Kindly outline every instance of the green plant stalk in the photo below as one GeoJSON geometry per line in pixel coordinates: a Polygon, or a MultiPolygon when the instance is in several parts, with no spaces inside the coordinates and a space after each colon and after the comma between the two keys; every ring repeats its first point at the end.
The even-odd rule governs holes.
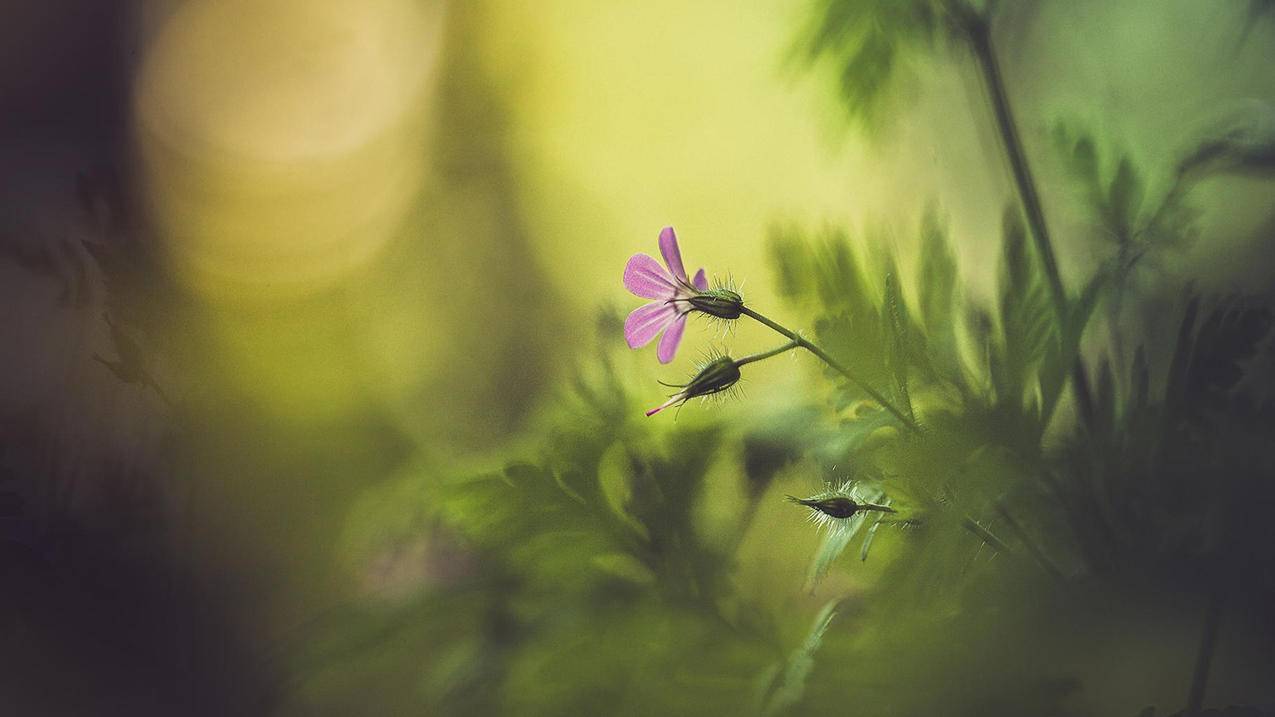
{"type": "MultiPolygon", "coordinates": [[[[747,307],[741,307],[741,313],[748,316],[790,339],[792,343],[780,350],[798,347],[804,348],[866,393],[898,419],[905,426],[914,433],[921,433],[920,427],[913,419],[906,415],[882,394],[835,360],[821,348],[796,332],[787,328],[747,307]]],[[[772,354],[780,351],[776,350],[772,354]]]]}
{"type": "Polygon", "coordinates": [[[1013,552],[1005,542],[980,524],[970,516],[964,516],[962,519],[962,526],[971,533],[979,538],[986,544],[995,550],[1006,555],[1011,555],[1013,552]]]}
{"type": "MultiPolygon", "coordinates": [[[[1043,266],[1061,329],[1065,329],[1069,322],[1068,299],[1060,274],[1040,199],[1015,123],[999,64],[991,40],[989,19],[980,16],[966,20],[966,33],[978,62],[991,102],[1003,146],[1009,161],[1015,185],[1036,245],[1037,253],[1043,266]]],[[[1088,376],[1082,361],[1078,357],[1072,368],[1072,384],[1083,422],[1088,426],[1092,424],[1094,410],[1088,376]]]]}
{"type": "Polygon", "coordinates": [[[735,360],[735,365],[738,367],[754,362],[766,359],[793,349],[797,348],[801,345],[795,340],[771,350],[750,355],[735,360]]]}
{"type": "Polygon", "coordinates": [[[1037,543],[1031,537],[1023,527],[1013,516],[1003,502],[997,501],[996,506],[997,511],[1022,542],[1041,567],[1055,579],[1064,579],[1061,570],[1048,557],[1037,543]]]}

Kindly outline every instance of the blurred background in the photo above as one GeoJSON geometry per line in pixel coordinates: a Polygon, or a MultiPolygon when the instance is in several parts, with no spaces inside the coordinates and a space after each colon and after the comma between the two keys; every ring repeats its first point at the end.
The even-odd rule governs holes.
{"type": "MultiPolygon", "coordinates": [[[[870,122],[849,121],[834,83],[800,61],[809,4],[449,0],[50,0],[0,5],[0,520],[3,526],[0,705],[6,714],[415,714],[487,712],[493,702],[448,702],[451,683],[491,690],[508,714],[552,714],[562,702],[521,703],[507,693],[597,680],[584,671],[501,673],[435,631],[404,648],[402,623],[376,622],[411,604],[515,652],[520,613],[477,616],[434,598],[462,584],[472,604],[514,589],[488,578],[482,557],[429,512],[432,486],[457,473],[496,470],[546,443],[566,385],[602,362],[622,375],[630,413],[663,400],[657,380],[684,381],[703,346],[770,346],[765,329],[692,323],[673,365],[623,347],[619,319],[639,303],[619,282],[627,258],[655,250],[660,227],[675,225],[687,264],[742,286],[748,302],[793,327],[809,320],[781,296],[767,237],[785,227],[843,227],[861,252],[894,252],[908,277],[920,258],[918,229],[927,210],[942,218],[970,297],[992,295],[1004,204],[1015,196],[981,84],[959,50],[909,56],[886,105],[870,122]],[[313,643],[365,629],[365,646],[332,665],[313,661],[313,643]]],[[[1275,23],[1262,2],[1040,2],[1004,3],[995,26],[1007,84],[1055,233],[1064,280],[1075,287],[1108,257],[1053,149],[1057,123],[1076,123],[1112,140],[1144,166],[1153,193],[1192,138],[1222,122],[1273,122],[1275,23]]],[[[818,472],[793,470],[737,540],[731,513],[748,489],[734,460],[714,461],[694,513],[710,544],[736,542],[730,579],[760,610],[790,616],[789,638],[803,632],[829,595],[866,591],[881,568],[856,565],[812,597],[801,586],[818,534],[778,498],[821,486],[818,472]]],[[[1203,293],[1270,292],[1274,206],[1269,178],[1235,175],[1203,183],[1194,194],[1204,241],[1182,247],[1146,283],[1147,301],[1106,318],[1140,336],[1173,334],[1178,324],[1159,301],[1190,281],[1203,293]]],[[[642,429],[660,446],[712,421],[760,421],[826,389],[810,359],[784,357],[755,367],[742,400],[651,419],[642,429]]],[[[1150,692],[1186,684],[1189,663],[1177,673],[1153,667],[1150,692]]],[[[652,662],[631,666],[620,656],[611,668],[644,671],[657,693],[665,676],[652,662]]],[[[1128,715],[1154,700],[1102,690],[1128,715]]],[[[629,704],[615,714],[704,713],[682,703],[658,713],[629,704]]],[[[1236,678],[1236,701],[1260,678],[1236,678]]],[[[1164,638],[1197,628],[1145,628],[1164,638]]]]}

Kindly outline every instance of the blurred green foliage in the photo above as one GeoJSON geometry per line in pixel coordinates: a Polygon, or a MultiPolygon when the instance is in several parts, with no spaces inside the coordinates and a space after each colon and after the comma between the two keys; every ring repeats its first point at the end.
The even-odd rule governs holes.
{"type": "MultiPolygon", "coordinates": [[[[583,715],[986,714],[1133,714],[1151,701],[1186,696],[1155,691],[1094,659],[1095,647],[1113,628],[1150,639],[1127,649],[1145,663],[1124,669],[1176,675],[1178,683],[1205,684],[1214,648],[1176,640],[1182,632],[1215,631],[1224,604],[1270,633],[1275,598],[1275,555],[1266,528],[1275,500],[1272,310],[1266,297],[1205,298],[1185,289],[1179,329],[1171,345],[1123,328],[1121,306],[1143,300],[1138,274],[1201,237],[1190,190],[1206,178],[1233,173],[1270,175],[1274,141],[1263,107],[1196,137],[1170,170],[1149,170],[1127,151],[1074,124],[1057,125],[1055,143],[1107,255],[1070,294],[1051,292],[1049,243],[1034,240],[1017,204],[1003,209],[993,295],[983,300],[965,284],[943,212],[931,206],[916,224],[919,260],[910,266],[837,226],[814,232],[794,223],[776,227],[768,244],[780,294],[811,330],[810,337],[921,427],[914,432],[834,370],[798,379],[800,391],[761,407],[746,398],[720,412],[673,422],[639,415],[655,394],[625,372],[618,317],[604,311],[571,376],[547,399],[514,448],[495,449],[478,468],[424,455],[358,501],[342,537],[346,567],[364,579],[365,593],[299,627],[268,655],[284,679],[271,705],[284,713],[583,715]],[[782,486],[811,491],[844,483],[848,495],[898,512],[860,512],[818,528],[776,521],[782,486]],[[1067,391],[1091,371],[1088,413],[1067,391]],[[801,563],[805,579],[783,584],[782,561],[801,563]],[[1092,320],[1106,307],[1109,338],[1095,339],[1092,320]],[[773,575],[748,579],[750,561],[773,575]]],[[[838,95],[854,121],[870,126],[881,118],[888,89],[918,50],[988,31],[997,3],[976,7],[957,0],[821,0],[812,7],[799,50],[804,62],[836,66],[838,95]]],[[[1251,644],[1225,647],[1235,677],[1257,700],[1274,698],[1251,644]]],[[[109,282],[122,283],[108,251],[88,247],[109,282]]],[[[117,354],[141,362],[141,349],[114,331],[117,354]]]]}
{"type": "MultiPolygon", "coordinates": [[[[931,207],[917,225],[920,258],[909,277],[891,251],[868,252],[845,229],[779,225],[769,240],[780,295],[806,318],[812,339],[921,425],[914,433],[833,370],[782,406],[741,408],[673,424],[641,419],[638,400],[613,348],[619,321],[601,322],[602,345],[584,353],[569,389],[556,395],[530,432],[536,444],[492,471],[423,466],[385,490],[390,513],[362,516],[414,535],[426,526],[468,556],[466,567],[406,601],[354,608],[377,615],[362,630],[340,620],[336,638],[305,640],[293,665],[302,676],[379,664],[363,652],[413,641],[419,654],[413,695],[430,712],[449,714],[1133,714],[1155,700],[1183,700],[1186,693],[1146,692],[1147,683],[1114,670],[1093,651],[1115,629],[1146,641],[1123,648],[1141,662],[1123,670],[1170,674],[1203,690],[1215,645],[1194,642],[1202,618],[1210,635],[1225,603],[1270,630],[1275,591],[1275,555],[1262,531],[1275,501],[1275,469],[1267,441],[1275,429],[1270,340],[1273,312],[1261,298],[1206,298],[1186,289],[1178,334],[1171,344],[1122,328],[1120,305],[1141,300],[1136,272],[1200,237],[1189,190],[1206,175],[1269,168],[1269,144],[1250,122],[1245,130],[1212,131],[1188,148],[1162,184],[1130,154],[1075,125],[1058,125],[1055,143],[1109,256],[1067,296],[1052,295],[1045,243],[1033,242],[1018,206],[1004,209],[995,285],[989,301],[966,289],[942,213],[931,207]],[[786,541],[789,527],[760,521],[779,484],[804,474],[804,486],[842,482],[862,501],[888,503],[898,514],[857,514],[829,527],[805,556],[807,584],[765,588],[814,598],[774,601],[742,578],[741,565],[759,557],[747,540],[786,541]],[[743,472],[733,497],[720,483],[720,464],[743,472]],[[1104,305],[1110,316],[1106,343],[1088,330],[1104,305]],[[1090,373],[1086,413],[1067,390],[1090,373]],[[706,528],[704,510],[716,510],[720,520],[706,528]]],[[[887,87],[912,53],[948,35],[987,32],[997,4],[824,0],[813,7],[800,49],[805,61],[837,64],[839,94],[854,119],[870,125],[881,112],[887,87]]],[[[1231,684],[1247,685],[1255,700],[1272,698],[1262,664],[1242,641],[1226,646],[1231,684]]],[[[366,694],[366,682],[350,681],[345,695],[366,694]]]]}
{"type": "Polygon", "coordinates": [[[473,558],[471,569],[416,600],[366,609],[381,615],[334,652],[330,636],[306,644],[298,670],[340,674],[348,662],[375,673],[393,645],[412,643],[418,655],[416,698],[439,713],[562,714],[842,714],[851,699],[871,704],[875,714],[1033,714],[1082,709],[1086,648],[1070,631],[1108,630],[1106,610],[1169,594],[1189,603],[1220,589],[1245,602],[1275,596],[1275,558],[1261,532],[1270,502],[1272,464],[1263,440],[1275,426],[1275,402],[1254,403],[1245,383],[1270,379],[1249,366],[1271,333],[1271,310],[1239,299],[1216,302],[1200,322],[1202,299],[1191,296],[1169,364],[1155,367],[1145,348],[1125,367],[1098,360],[1095,421],[1084,428],[1056,414],[1066,364],[1078,359],[1077,339],[1101,294],[1096,280],[1071,310],[1075,326],[1065,326],[1050,308],[1018,216],[1008,211],[994,311],[958,297],[959,284],[938,217],[921,224],[928,259],[920,263],[916,307],[903,300],[893,259],[863,262],[836,230],[808,243],[796,228],[777,231],[773,246],[786,297],[814,311],[815,339],[908,402],[924,429],[920,436],[899,430],[884,412],[841,384],[826,403],[757,418],[707,419],[665,427],[641,418],[629,385],[605,348],[596,352],[536,431],[539,447],[501,469],[457,474],[425,469],[395,490],[389,504],[444,528],[473,558]],[[733,513],[731,533],[778,531],[778,526],[750,524],[760,501],[777,498],[769,484],[795,460],[810,454],[900,510],[899,518],[829,530],[811,562],[811,586],[836,564],[855,570],[841,554],[858,536],[860,562],[883,537],[892,543],[880,581],[860,598],[841,593],[817,612],[773,612],[731,577],[741,558],[740,540],[708,536],[696,520],[715,463],[728,453],[746,472],[746,488],[733,513]],[[991,640],[998,646],[984,671],[962,656],[991,640]],[[921,672],[959,681],[960,686],[912,689],[921,672]],[[1014,657],[1036,648],[1055,651],[1050,659],[1014,657]],[[1050,423],[1062,420],[1057,438],[1046,440],[1050,423]]]}

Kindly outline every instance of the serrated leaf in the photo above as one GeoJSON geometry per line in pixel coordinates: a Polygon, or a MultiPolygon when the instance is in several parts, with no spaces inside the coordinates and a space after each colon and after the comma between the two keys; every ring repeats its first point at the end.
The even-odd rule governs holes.
{"type": "Polygon", "coordinates": [[[929,44],[940,26],[941,4],[933,0],[822,0],[813,7],[810,19],[798,40],[799,58],[810,66],[826,61],[836,68],[840,98],[851,120],[871,128],[880,117],[887,91],[906,62],[907,54],[912,48],[929,44]]]}
{"type": "Polygon", "coordinates": [[[1272,324],[1272,312],[1264,307],[1236,306],[1229,301],[1211,311],[1198,331],[1187,375],[1187,393],[1194,398],[1203,398],[1207,393],[1229,391],[1239,383],[1244,375],[1244,363],[1254,355],[1258,346],[1270,332],[1272,324]]]}
{"type": "Polygon", "coordinates": [[[896,273],[888,272],[885,279],[885,297],[883,307],[883,324],[888,330],[890,342],[888,359],[893,380],[895,398],[905,414],[910,418],[915,418],[912,406],[909,387],[909,370],[912,333],[907,310],[903,300],[896,273]]]}
{"type": "Polygon", "coordinates": [[[1000,327],[998,365],[993,374],[999,401],[1011,407],[1024,408],[1024,399],[1035,391],[1028,391],[1029,381],[1048,351],[1050,344],[1058,339],[1056,314],[1051,305],[1045,283],[1040,276],[1026,239],[1026,231],[1018,212],[1011,207],[1005,212],[1003,248],[999,284],[1000,327]]]}

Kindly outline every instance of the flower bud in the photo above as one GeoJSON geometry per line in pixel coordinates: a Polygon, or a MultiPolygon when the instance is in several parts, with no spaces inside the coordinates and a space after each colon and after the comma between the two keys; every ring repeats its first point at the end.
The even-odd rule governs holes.
{"type": "Polygon", "coordinates": [[[810,519],[823,527],[837,525],[861,512],[871,511],[885,513],[897,513],[890,505],[884,494],[879,492],[865,497],[852,481],[847,481],[836,487],[832,487],[820,494],[804,499],[793,496],[787,496],[789,501],[810,509],[810,519]]]}
{"type": "Polygon", "coordinates": [[[685,398],[689,399],[699,396],[703,396],[725,391],[738,382],[741,376],[738,366],[734,360],[728,356],[722,356],[705,365],[684,387],[685,398]]]}
{"type": "Polygon", "coordinates": [[[646,412],[648,417],[668,407],[679,404],[696,397],[711,395],[727,390],[737,383],[741,376],[738,363],[728,356],[722,356],[704,365],[688,383],[680,386],[681,390],[672,396],[665,403],[646,412]]]}
{"type": "Polygon", "coordinates": [[[740,294],[729,289],[719,288],[702,291],[686,299],[694,309],[714,317],[725,319],[737,319],[741,314],[743,307],[743,300],[740,294]]]}

